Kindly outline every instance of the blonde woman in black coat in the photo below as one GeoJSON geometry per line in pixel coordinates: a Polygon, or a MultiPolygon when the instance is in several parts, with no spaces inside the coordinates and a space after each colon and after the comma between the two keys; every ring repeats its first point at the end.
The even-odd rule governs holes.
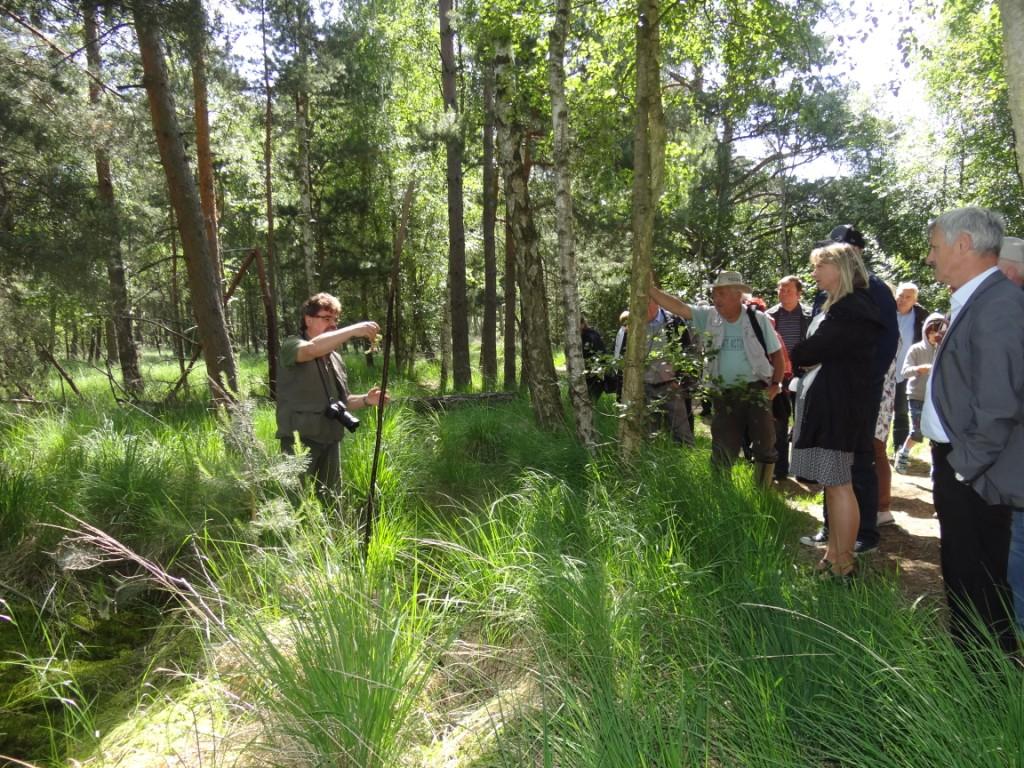
{"type": "Polygon", "coordinates": [[[825,555],[817,567],[823,578],[849,579],[854,572],[854,551],[860,515],[851,480],[851,470],[855,451],[870,449],[874,428],[869,392],[873,357],[877,340],[883,328],[877,307],[867,292],[868,276],[860,255],[848,244],[837,243],[813,250],[810,260],[818,287],[829,295],[821,313],[813,319],[806,339],[795,346],[790,354],[794,368],[804,368],[798,390],[791,473],[820,482],[824,487],[829,517],[829,538],[825,555]]]}

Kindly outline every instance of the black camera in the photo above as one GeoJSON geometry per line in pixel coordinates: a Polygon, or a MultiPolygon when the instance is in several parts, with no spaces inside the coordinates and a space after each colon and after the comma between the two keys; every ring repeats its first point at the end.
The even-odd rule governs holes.
{"type": "Polygon", "coordinates": [[[343,403],[338,401],[332,401],[325,410],[323,415],[327,418],[335,420],[341,423],[345,429],[353,433],[360,427],[360,420],[349,412],[343,403]]]}

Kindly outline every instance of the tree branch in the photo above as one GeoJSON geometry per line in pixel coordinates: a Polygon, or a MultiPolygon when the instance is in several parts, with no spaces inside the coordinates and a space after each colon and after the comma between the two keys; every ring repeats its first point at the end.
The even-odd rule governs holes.
{"type": "MultiPolygon", "coordinates": [[[[40,30],[31,25],[5,6],[0,6],[0,11],[14,22],[32,34],[54,51],[60,54],[64,60],[70,61],[75,53],[68,53],[50,39],[40,30]]],[[[122,94],[109,86],[93,73],[77,65],[73,65],[84,74],[98,86],[111,95],[121,100],[125,98],[122,94]]]]}

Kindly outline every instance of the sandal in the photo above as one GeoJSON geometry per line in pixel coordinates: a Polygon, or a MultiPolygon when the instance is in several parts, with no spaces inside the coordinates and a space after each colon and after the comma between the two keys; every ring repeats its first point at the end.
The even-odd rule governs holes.
{"type": "Polygon", "coordinates": [[[829,580],[832,576],[834,568],[834,563],[826,558],[822,558],[819,562],[814,565],[812,571],[813,575],[820,580],[829,580]]]}
{"type": "Polygon", "coordinates": [[[829,571],[829,580],[838,585],[846,587],[850,587],[858,577],[859,573],[857,568],[856,561],[852,561],[844,565],[833,563],[829,571]]]}

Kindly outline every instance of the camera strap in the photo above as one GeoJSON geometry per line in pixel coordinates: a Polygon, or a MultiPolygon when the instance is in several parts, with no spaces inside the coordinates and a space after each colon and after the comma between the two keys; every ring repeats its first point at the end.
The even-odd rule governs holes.
{"type": "Polygon", "coordinates": [[[331,395],[328,388],[326,375],[324,370],[328,363],[327,362],[330,356],[330,352],[329,354],[321,358],[316,358],[315,361],[322,385],[323,385],[328,407],[336,400],[331,395]]]}

